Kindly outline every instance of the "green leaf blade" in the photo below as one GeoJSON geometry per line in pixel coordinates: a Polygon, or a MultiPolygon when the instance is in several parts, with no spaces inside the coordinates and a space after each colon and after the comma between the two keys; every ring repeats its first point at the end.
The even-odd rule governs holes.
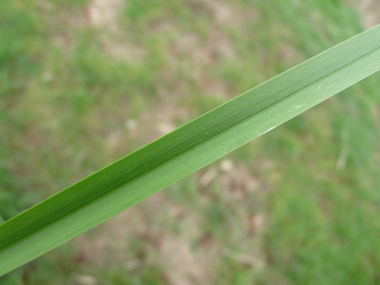
{"type": "Polygon", "coordinates": [[[0,227],[0,276],[62,244],[179,180],[312,107],[377,71],[380,70],[380,26],[377,26],[275,77],[196,119],[171,133],[155,141],[62,191],[4,223],[0,227]]]}

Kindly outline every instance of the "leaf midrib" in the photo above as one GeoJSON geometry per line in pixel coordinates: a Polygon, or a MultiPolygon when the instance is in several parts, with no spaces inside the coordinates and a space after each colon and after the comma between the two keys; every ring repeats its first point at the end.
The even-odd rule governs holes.
{"type": "MultiPolygon", "coordinates": [[[[292,97],[315,85],[336,74],[376,52],[380,51],[380,47],[378,47],[373,50],[344,65],[337,69],[323,76],[319,79],[278,100],[274,103],[268,106],[238,122],[219,132],[214,135],[207,138],[200,143],[181,153],[171,158],[157,166],[145,172],[131,180],[122,185],[115,188],[101,195],[87,203],[83,206],[81,206],[67,214],[57,219],[53,222],[46,225],[42,227],[38,230],[32,232],[20,239],[0,249],[0,253],[16,245],[29,237],[37,234],[67,218],[76,214],[89,206],[94,204],[101,200],[105,197],[112,195],[116,192],[140,179],[144,178],[147,175],[168,164],[182,156],[190,152],[204,144],[218,137],[234,128],[239,125],[247,121],[271,108],[292,97]]],[[[8,222],[7,220],[3,225],[8,222]]]]}

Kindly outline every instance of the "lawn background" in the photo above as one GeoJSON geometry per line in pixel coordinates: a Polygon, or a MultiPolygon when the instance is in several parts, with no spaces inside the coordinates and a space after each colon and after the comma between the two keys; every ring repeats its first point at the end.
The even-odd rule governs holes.
{"type": "MultiPolygon", "coordinates": [[[[201,0],[182,1],[130,0],[58,0],[52,1],[9,0],[0,2],[0,223],[101,168],[256,85],[380,22],[380,4],[376,1],[332,0],[237,0],[233,1],[201,0]]],[[[119,215],[98,227],[1,278],[0,284],[335,284],[380,284],[380,74],[376,74],[345,91],[119,215]]]]}

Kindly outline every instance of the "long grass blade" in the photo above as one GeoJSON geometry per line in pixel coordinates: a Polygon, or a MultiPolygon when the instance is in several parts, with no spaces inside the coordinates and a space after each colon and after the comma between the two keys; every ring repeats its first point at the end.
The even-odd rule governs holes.
{"type": "Polygon", "coordinates": [[[92,228],[186,176],[305,111],[380,69],[380,25],[350,39],[271,79],[155,141],[108,166],[29,209],[0,225],[0,276],[20,266],[92,228]]]}

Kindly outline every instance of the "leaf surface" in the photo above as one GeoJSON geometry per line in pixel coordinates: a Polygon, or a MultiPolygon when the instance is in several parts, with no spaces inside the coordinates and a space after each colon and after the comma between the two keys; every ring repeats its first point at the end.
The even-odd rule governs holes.
{"type": "Polygon", "coordinates": [[[379,70],[380,70],[380,26],[376,26],[326,51],[275,77],[190,122],[165,136],[147,145],[51,197],[0,225],[0,276],[24,264],[92,228],[168,186],[294,117],[379,70]]]}

